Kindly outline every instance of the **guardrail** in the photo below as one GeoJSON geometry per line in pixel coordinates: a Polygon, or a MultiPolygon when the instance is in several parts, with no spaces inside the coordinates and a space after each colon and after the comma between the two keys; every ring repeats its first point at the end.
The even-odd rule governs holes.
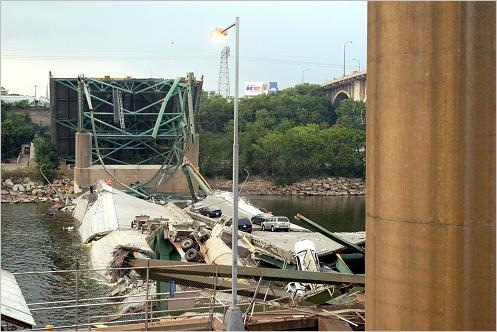
{"type": "MultiPolygon", "coordinates": [[[[220,289],[219,285],[226,281],[216,270],[204,273],[207,280],[212,280],[210,287],[198,288],[198,284],[176,284],[174,278],[166,276],[162,279],[150,278],[151,269],[157,271],[161,266],[132,267],[97,269],[82,269],[46,271],[18,272],[14,274],[20,285],[24,283],[38,284],[42,280],[49,280],[53,287],[57,287],[58,282],[65,285],[62,289],[45,296],[43,301],[26,302],[37,324],[33,330],[57,330],[68,329],[72,330],[98,328],[109,326],[143,323],[142,329],[149,330],[149,324],[163,323],[167,325],[168,320],[204,318],[211,330],[215,320],[222,324],[224,313],[231,304],[231,289],[220,289]],[[110,294],[108,287],[101,287],[104,279],[101,275],[113,275],[117,282],[110,284],[113,288],[110,294]],[[88,282],[88,274],[100,274],[94,285],[88,282]],[[116,275],[127,275],[121,278],[116,275]]],[[[244,322],[249,321],[253,313],[280,307],[277,297],[271,287],[271,281],[264,281],[262,277],[257,281],[248,281],[238,290],[247,293],[260,293],[262,283],[266,289],[264,298],[241,296],[238,304],[244,314],[244,322]]],[[[290,293],[287,301],[292,301],[290,293]]],[[[187,264],[190,269],[193,264],[187,264]]],[[[175,267],[181,269],[181,264],[175,267]]]]}

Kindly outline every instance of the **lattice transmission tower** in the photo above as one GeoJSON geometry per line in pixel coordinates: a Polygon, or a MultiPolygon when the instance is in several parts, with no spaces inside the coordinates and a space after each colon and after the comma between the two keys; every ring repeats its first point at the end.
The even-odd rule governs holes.
{"type": "Polygon", "coordinates": [[[227,46],[225,46],[222,51],[221,53],[219,73],[218,88],[218,94],[224,95],[225,97],[229,97],[230,95],[229,71],[228,64],[228,59],[230,51],[230,48],[227,46]]]}

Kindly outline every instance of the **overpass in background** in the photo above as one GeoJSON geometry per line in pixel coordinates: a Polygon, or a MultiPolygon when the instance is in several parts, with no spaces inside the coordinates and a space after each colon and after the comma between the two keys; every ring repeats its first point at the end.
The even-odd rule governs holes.
{"type": "Polygon", "coordinates": [[[345,76],[334,80],[325,82],[321,85],[324,89],[327,96],[335,109],[343,99],[349,99],[366,102],[367,96],[367,90],[366,86],[367,78],[367,72],[363,71],[357,72],[357,71],[345,76]]]}

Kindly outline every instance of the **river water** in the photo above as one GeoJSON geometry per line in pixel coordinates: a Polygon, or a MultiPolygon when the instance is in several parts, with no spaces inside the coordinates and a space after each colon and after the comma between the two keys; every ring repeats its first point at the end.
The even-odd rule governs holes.
{"type": "MultiPolygon", "coordinates": [[[[54,217],[44,216],[50,204],[26,204],[1,204],[1,267],[11,272],[62,270],[74,269],[77,262],[80,268],[90,268],[89,249],[82,245],[77,229],[77,224],[71,216],[62,214],[54,217]],[[72,231],[63,228],[74,226],[72,231]]],[[[246,199],[258,208],[262,207],[279,215],[285,215],[291,218],[298,212],[334,232],[364,231],[365,205],[365,197],[290,197],[245,195],[246,199]]],[[[17,280],[28,303],[48,301],[74,299],[75,291],[75,273],[67,274],[38,274],[16,275],[17,280]]],[[[106,296],[111,289],[94,273],[80,273],[79,278],[79,298],[106,296]]],[[[75,311],[52,310],[32,312],[38,327],[42,327],[48,324],[60,325],[75,321],[75,311]]],[[[84,322],[87,312],[79,312],[79,321],[84,322]]]]}
{"type": "Polygon", "coordinates": [[[340,197],[334,196],[330,197],[306,196],[273,196],[243,195],[253,205],[259,208],[264,208],[276,215],[282,215],[286,216],[293,222],[307,228],[311,228],[292,219],[297,213],[301,214],[331,231],[336,232],[352,232],[365,230],[365,196],[340,197]]]}
{"type": "MultiPolygon", "coordinates": [[[[25,203],[23,204],[1,204],[1,268],[11,272],[66,270],[75,269],[77,262],[80,269],[90,268],[89,250],[82,245],[77,229],[77,222],[69,215],[63,214],[53,217],[45,215],[51,204],[39,204],[25,203]],[[72,226],[72,230],[63,229],[72,226]]],[[[62,274],[23,274],[15,276],[27,303],[42,302],[60,300],[74,300],[76,291],[76,273],[64,273],[62,274]]],[[[80,273],[78,282],[79,298],[86,298],[104,296],[110,292],[110,288],[94,273],[80,273]]],[[[48,324],[53,324],[57,326],[74,322],[76,314],[75,310],[65,310],[56,309],[52,310],[32,311],[37,327],[43,327],[48,324]]],[[[84,322],[86,311],[81,310],[79,314],[79,322],[84,322]]]]}

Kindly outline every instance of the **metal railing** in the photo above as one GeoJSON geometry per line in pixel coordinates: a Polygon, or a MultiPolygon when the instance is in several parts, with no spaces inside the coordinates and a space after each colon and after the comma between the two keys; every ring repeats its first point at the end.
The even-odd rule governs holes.
{"type": "MultiPolygon", "coordinates": [[[[76,269],[68,270],[20,272],[14,274],[22,290],[24,284],[37,285],[43,281],[50,284],[51,288],[44,295],[42,289],[35,297],[32,291],[24,292],[28,306],[37,324],[33,330],[90,329],[96,326],[109,326],[142,323],[147,331],[150,323],[179,318],[207,318],[208,329],[212,329],[214,319],[222,322],[225,311],[231,304],[231,289],[219,289],[220,281],[228,279],[219,277],[217,272],[204,274],[212,280],[212,287],[198,288],[184,281],[178,282],[173,278],[154,275],[154,281],[150,276],[150,270],[159,271],[161,267],[133,267],[97,269],[80,269],[76,265],[76,269]],[[110,275],[114,275],[125,272],[126,276],[120,278],[113,284],[109,283],[110,275]]],[[[269,300],[265,298],[272,292],[271,284],[261,278],[257,281],[247,281],[247,285],[239,286],[238,291],[250,291],[254,296],[239,296],[238,305],[245,314],[243,322],[248,322],[253,313],[281,307],[278,301],[283,298],[269,300]],[[263,282],[267,287],[264,298],[258,292],[263,282]]],[[[290,293],[287,300],[291,301],[290,293]]],[[[181,270],[182,265],[176,267],[181,270]]]]}

